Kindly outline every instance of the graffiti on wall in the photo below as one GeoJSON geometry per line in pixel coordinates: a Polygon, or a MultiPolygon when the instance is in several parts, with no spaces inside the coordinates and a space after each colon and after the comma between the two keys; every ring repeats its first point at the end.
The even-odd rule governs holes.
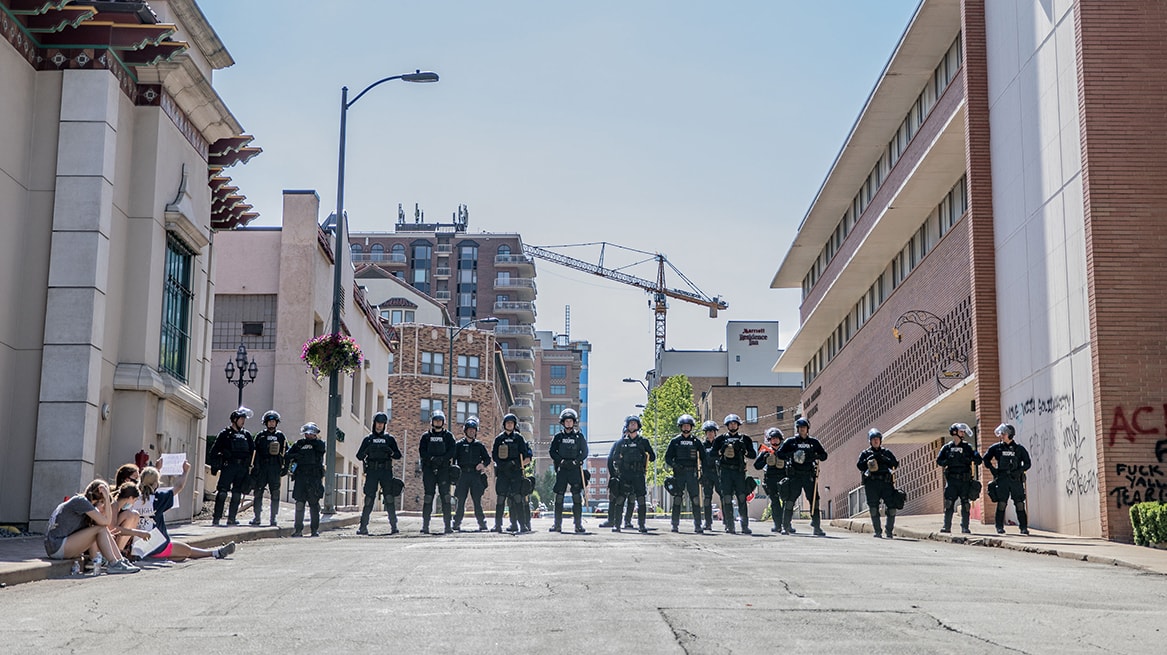
{"type": "MultiPolygon", "coordinates": [[[[1153,452],[1157,463],[1115,463],[1115,483],[1107,493],[1119,509],[1143,502],[1167,502],[1167,465],[1167,438],[1155,441],[1153,452]]],[[[1130,409],[1118,404],[1112,409],[1110,425],[1106,435],[1108,445],[1113,446],[1120,438],[1132,444],[1139,442],[1140,437],[1167,434],[1167,402],[1162,406],[1162,417],[1158,415],[1154,406],[1144,405],[1130,409]]]]}
{"type": "Polygon", "coordinates": [[[1115,480],[1120,483],[1112,488],[1108,495],[1114,498],[1116,505],[1119,509],[1143,502],[1167,502],[1167,478],[1164,474],[1164,464],[1128,464],[1120,463],[1115,465],[1115,480]]]}
{"type": "MultiPolygon", "coordinates": [[[[1131,443],[1135,443],[1140,435],[1157,435],[1162,432],[1157,425],[1152,425],[1149,421],[1158,421],[1153,406],[1140,406],[1128,412],[1123,406],[1119,405],[1114,407],[1110,426],[1107,433],[1108,446],[1113,446],[1120,437],[1131,443]]],[[[1162,463],[1160,446],[1167,450],[1167,439],[1158,443],[1156,447],[1156,455],[1162,463]]],[[[1163,423],[1167,427],[1167,402],[1163,406],[1163,423]]]]}
{"type": "Polygon", "coordinates": [[[1030,477],[1062,488],[1068,497],[1090,495],[1099,492],[1098,474],[1090,448],[1091,435],[1083,435],[1075,412],[1072,397],[1066,394],[1041,397],[1032,397],[1006,406],[1003,412],[1006,422],[1013,423],[1020,431],[1029,419],[1035,426],[1028,441],[1033,467],[1030,472],[1030,477]],[[1059,471],[1065,473],[1059,480],[1059,471]]]}

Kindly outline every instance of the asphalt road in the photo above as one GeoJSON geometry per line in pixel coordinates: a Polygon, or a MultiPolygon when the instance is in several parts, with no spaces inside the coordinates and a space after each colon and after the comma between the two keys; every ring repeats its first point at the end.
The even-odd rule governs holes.
{"type": "Polygon", "coordinates": [[[670,534],[665,521],[648,535],[600,530],[582,536],[546,533],[549,520],[536,520],[534,535],[459,534],[446,537],[418,535],[416,518],[402,520],[403,534],[388,538],[382,518],[370,537],[357,537],[351,527],[311,539],[272,539],[245,543],[231,559],[169,564],[131,575],[48,580],[0,590],[0,647],[5,652],[120,652],[130,650],[185,653],[309,652],[474,653],[757,653],[778,651],[804,653],[1156,653],[1167,648],[1167,576],[999,549],[907,540],[888,541],[828,528],[829,537],[775,536],[762,524],[753,536],[670,534]]]}

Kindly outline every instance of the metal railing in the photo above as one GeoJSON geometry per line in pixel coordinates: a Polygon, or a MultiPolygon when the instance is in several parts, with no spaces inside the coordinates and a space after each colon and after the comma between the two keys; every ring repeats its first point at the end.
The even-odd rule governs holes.
{"type": "Polygon", "coordinates": [[[499,336],[526,336],[534,338],[535,334],[534,326],[528,325],[505,325],[497,326],[493,331],[499,336]]]}
{"type": "Polygon", "coordinates": [[[530,360],[534,359],[533,351],[529,349],[507,349],[503,351],[503,356],[505,360],[513,360],[517,359],[530,360]]]}
{"type": "Polygon", "coordinates": [[[522,373],[509,373],[509,379],[512,384],[533,386],[534,382],[534,377],[532,374],[522,373]]]}
{"type": "Polygon", "coordinates": [[[358,499],[357,494],[357,490],[358,476],[350,474],[335,473],[335,479],[336,507],[356,507],[358,499]]]}
{"type": "Polygon", "coordinates": [[[451,274],[451,267],[447,266],[437,266],[435,274],[438,277],[449,277],[451,274]]]}
{"type": "Polygon", "coordinates": [[[848,517],[852,517],[868,511],[864,487],[861,485],[849,491],[847,497],[847,503],[848,517]]]}
{"type": "Polygon", "coordinates": [[[437,300],[445,301],[449,300],[451,296],[451,292],[447,290],[445,291],[440,290],[435,292],[434,298],[437,300]]]}
{"type": "Polygon", "coordinates": [[[397,253],[382,253],[362,252],[352,254],[352,260],[354,263],[367,262],[403,264],[407,262],[406,255],[397,253]]]}
{"type": "Polygon", "coordinates": [[[534,404],[532,400],[528,398],[515,398],[510,407],[516,407],[533,408],[534,404]]]}
{"type": "Polygon", "coordinates": [[[510,254],[508,255],[496,255],[495,260],[494,259],[496,265],[518,264],[527,264],[534,265],[533,257],[521,254],[510,254]]]}
{"type": "Polygon", "coordinates": [[[530,312],[533,316],[536,312],[536,308],[534,302],[526,301],[499,301],[494,303],[494,312],[530,312]]]}
{"type": "Polygon", "coordinates": [[[494,288],[515,288],[536,289],[536,284],[534,278],[518,278],[512,277],[510,278],[496,278],[494,284],[494,288]]]}

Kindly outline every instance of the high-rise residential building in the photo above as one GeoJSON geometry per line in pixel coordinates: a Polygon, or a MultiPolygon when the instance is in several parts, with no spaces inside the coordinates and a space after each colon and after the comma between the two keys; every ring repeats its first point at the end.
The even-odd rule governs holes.
{"type": "Polygon", "coordinates": [[[536,473],[540,474],[551,466],[548,452],[552,439],[561,429],[559,418],[564,409],[572,408],[579,414],[579,430],[590,438],[588,418],[588,363],[591,347],[588,341],[572,340],[566,335],[555,335],[549,331],[536,331],[537,345],[536,349],[538,390],[536,394],[542,420],[531,435],[532,446],[535,456],[536,473]]]}
{"type": "MultiPolygon", "coordinates": [[[[1167,283],[1167,239],[1163,238],[1167,137],[1159,127],[1167,110],[1167,68],[1146,65],[1167,55],[1161,27],[1167,20],[1167,3],[1128,0],[1043,1],[922,0],[837,156],[773,278],[774,288],[802,288],[801,328],[778,359],[775,370],[804,374],[803,411],[832,457],[822,467],[823,496],[853,513],[865,511],[853,466],[871,428],[879,428],[901,463],[896,482],[909,493],[907,512],[941,512],[943,483],[934,457],[956,421],[973,426],[980,451],[994,442],[994,427],[1009,422],[1034,460],[1027,477],[1029,525],[1066,533],[1131,541],[1130,505],[1144,500],[1167,500],[1165,418],[1167,304],[1157,301],[1167,283]]],[[[985,496],[976,507],[991,518],[994,506],[985,496]]]]}
{"type": "MultiPolygon", "coordinates": [[[[534,326],[536,315],[536,271],[533,259],[524,254],[521,236],[516,233],[468,232],[469,212],[463,205],[448,222],[426,222],[423,213],[415,208],[414,221],[408,222],[401,208],[392,232],[354,232],[349,234],[350,247],[358,278],[389,275],[404,281],[445,306],[457,326],[464,326],[477,319],[492,317],[499,319],[493,328],[514,392],[513,405],[507,409],[520,417],[520,430],[525,435],[535,435],[538,409],[535,397],[536,339],[534,326]]],[[[493,430],[500,426],[484,426],[484,430],[493,430]]]]}

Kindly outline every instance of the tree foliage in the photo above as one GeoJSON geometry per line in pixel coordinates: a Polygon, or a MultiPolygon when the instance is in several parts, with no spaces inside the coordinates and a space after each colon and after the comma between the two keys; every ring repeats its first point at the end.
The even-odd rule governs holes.
{"type": "Polygon", "coordinates": [[[683,413],[697,417],[697,410],[693,400],[693,390],[690,380],[684,375],[675,375],[669,377],[661,384],[651,390],[645,409],[641,416],[643,433],[648,437],[658,458],[650,473],[652,484],[663,483],[666,468],[663,460],[668,443],[678,431],[676,421],[683,413]]]}

